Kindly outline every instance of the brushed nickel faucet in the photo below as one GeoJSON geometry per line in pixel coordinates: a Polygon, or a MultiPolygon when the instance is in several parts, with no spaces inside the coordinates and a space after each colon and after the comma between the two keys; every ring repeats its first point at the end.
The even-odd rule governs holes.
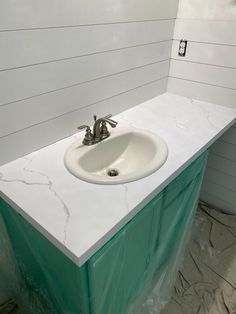
{"type": "Polygon", "coordinates": [[[83,143],[85,145],[92,145],[98,143],[107,138],[110,136],[110,131],[109,133],[107,126],[107,122],[113,128],[115,128],[118,123],[119,122],[113,121],[115,120],[109,119],[113,116],[110,114],[104,117],[100,118],[98,118],[98,120],[96,115],[94,115],[94,119],[93,132],[92,132],[90,127],[86,125],[82,125],[77,128],[80,130],[86,129],[85,138],[84,136],[83,143]]]}

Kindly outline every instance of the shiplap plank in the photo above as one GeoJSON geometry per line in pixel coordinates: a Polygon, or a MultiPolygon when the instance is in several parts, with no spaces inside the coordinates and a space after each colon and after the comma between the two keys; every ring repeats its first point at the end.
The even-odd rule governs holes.
{"type": "Polygon", "coordinates": [[[0,71],[0,84],[1,88],[0,99],[0,105],[31,97],[48,92],[99,78],[146,65],[170,58],[171,45],[171,41],[136,47],[113,51],[61,61],[43,64],[6,71],[0,71]]]}
{"type": "MultiPolygon", "coordinates": [[[[170,70],[170,77],[168,83],[168,91],[183,95],[192,98],[211,102],[225,106],[236,108],[236,62],[234,57],[236,54],[236,21],[228,21],[212,20],[209,15],[217,13],[209,10],[209,3],[202,7],[198,4],[193,4],[199,10],[187,11],[186,5],[181,13],[182,2],[180,5],[180,18],[176,21],[172,51],[172,58],[170,70]],[[185,38],[188,42],[186,56],[182,58],[178,56],[178,52],[179,40],[185,38]],[[195,14],[199,13],[199,19],[186,19],[192,16],[193,11],[195,14]],[[208,19],[204,20],[204,8],[206,9],[205,14],[208,19]]],[[[235,126],[233,126],[211,147],[207,166],[200,197],[205,201],[221,209],[236,213],[236,139],[235,126]]],[[[224,4],[221,10],[229,10],[229,5],[224,4]]],[[[222,4],[215,4],[215,9],[219,9],[222,4]]],[[[230,11],[232,14],[232,7],[230,11]]]]}
{"type": "Polygon", "coordinates": [[[14,0],[1,0],[0,5],[0,30],[49,27],[80,25],[107,23],[135,21],[155,19],[164,19],[175,18],[178,5],[178,0],[150,0],[146,1],[140,0],[113,0],[109,1],[105,0],[101,0],[98,2],[91,0],[81,1],[83,0],[72,0],[68,1],[60,0],[55,1],[49,0],[22,0],[18,1],[14,0]]]}
{"type": "Polygon", "coordinates": [[[227,199],[224,198],[224,195],[223,197],[221,192],[220,197],[222,198],[219,198],[219,195],[213,194],[208,193],[206,189],[203,189],[201,190],[200,199],[219,209],[229,213],[236,214],[235,205],[231,203],[229,203],[227,199]]]}
{"type": "Polygon", "coordinates": [[[236,176],[230,176],[223,173],[215,169],[208,167],[207,166],[204,178],[204,180],[218,184],[225,188],[233,191],[236,192],[236,176]]]}
{"type": "Polygon", "coordinates": [[[188,41],[186,54],[184,58],[178,56],[179,41],[175,40],[174,39],[172,49],[172,58],[175,59],[185,61],[189,61],[198,63],[202,63],[221,66],[226,67],[231,67],[236,68],[236,58],[231,57],[236,55],[236,46],[228,46],[222,45],[208,44],[188,41]]]}
{"type": "Polygon", "coordinates": [[[213,144],[211,148],[211,152],[212,152],[217,155],[228,159],[232,161],[236,162],[236,145],[226,143],[219,140],[214,144],[213,144]]]}
{"type": "Polygon", "coordinates": [[[187,97],[196,99],[206,101],[225,106],[230,107],[236,108],[236,90],[228,89],[211,85],[207,85],[203,83],[199,82],[194,82],[182,79],[179,79],[170,77],[168,81],[168,91],[179,95],[183,95],[187,97]]]}
{"type": "Polygon", "coordinates": [[[209,43],[214,43],[224,45],[222,44],[229,45],[236,45],[236,21],[221,21],[205,20],[177,19],[175,24],[174,39],[177,40],[184,38],[188,40],[193,41],[209,43]]]}
{"type": "Polygon", "coordinates": [[[178,11],[178,18],[198,19],[213,20],[224,20],[231,21],[236,20],[236,10],[235,1],[229,0],[206,0],[202,1],[180,0],[178,11]]]}
{"type": "Polygon", "coordinates": [[[233,205],[234,204],[236,203],[236,194],[235,192],[216,183],[211,182],[204,179],[203,182],[202,187],[202,191],[206,191],[208,193],[217,197],[223,201],[225,201],[233,205]]]}
{"type": "Polygon", "coordinates": [[[104,25],[88,26],[71,28],[45,29],[23,31],[9,32],[0,32],[0,70],[8,69],[18,67],[75,57],[95,53],[139,45],[147,44],[160,41],[172,39],[173,35],[174,20],[165,20],[161,21],[151,21],[143,23],[131,23],[104,25]]]}
{"type": "Polygon", "coordinates": [[[232,144],[236,146],[236,128],[234,127],[232,128],[230,128],[221,138],[221,140],[227,143],[232,144]]]}
{"type": "Polygon", "coordinates": [[[166,91],[167,79],[165,78],[132,90],[93,105],[85,107],[74,112],[66,114],[49,121],[41,123],[7,136],[0,138],[0,145],[1,149],[0,160],[0,165],[10,161],[55,142],[72,134],[76,133],[78,125],[85,124],[92,124],[92,116],[95,114],[102,116],[108,113],[116,114],[134,106],[149,99],[164,93],[166,91]]]}
{"type": "Polygon", "coordinates": [[[71,87],[54,92],[41,95],[36,97],[21,101],[12,103],[6,106],[0,106],[0,136],[4,136],[8,134],[41,122],[45,120],[51,119],[77,109],[90,105],[94,103],[121,93],[158,79],[168,76],[169,61],[165,61],[117,74],[71,87]]]}
{"type": "Polygon", "coordinates": [[[223,173],[230,176],[233,175],[233,176],[236,175],[236,162],[233,161],[225,158],[225,157],[217,155],[212,152],[211,153],[211,148],[209,154],[207,167],[211,167],[214,169],[218,170],[223,173]]]}
{"type": "Polygon", "coordinates": [[[74,0],[68,2],[61,0],[57,1],[45,0],[1,0],[0,5],[0,118],[0,143],[1,147],[0,162],[5,162],[53,142],[68,135],[71,130],[70,122],[75,121],[75,117],[83,123],[88,118],[88,114],[104,114],[115,110],[119,112],[147,99],[158,95],[166,91],[169,61],[160,62],[170,57],[174,25],[178,4],[178,0],[149,0],[145,3],[140,0],[127,1],[123,0],[109,2],[102,0],[98,3],[90,0],[86,1],[74,0]],[[113,101],[117,107],[113,107],[113,101]]]}
{"type": "Polygon", "coordinates": [[[209,65],[203,64],[199,64],[188,62],[176,60],[172,60],[170,68],[170,77],[180,78],[182,79],[195,81],[199,82],[218,86],[228,88],[232,88],[236,90],[236,69],[230,68],[220,67],[209,65]]]}

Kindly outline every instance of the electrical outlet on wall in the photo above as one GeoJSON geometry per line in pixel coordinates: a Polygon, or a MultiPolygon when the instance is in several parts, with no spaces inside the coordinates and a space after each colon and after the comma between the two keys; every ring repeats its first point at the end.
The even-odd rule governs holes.
{"type": "Polygon", "coordinates": [[[181,57],[185,57],[186,53],[187,45],[187,40],[182,40],[184,39],[180,40],[179,48],[178,53],[179,56],[181,57]]]}

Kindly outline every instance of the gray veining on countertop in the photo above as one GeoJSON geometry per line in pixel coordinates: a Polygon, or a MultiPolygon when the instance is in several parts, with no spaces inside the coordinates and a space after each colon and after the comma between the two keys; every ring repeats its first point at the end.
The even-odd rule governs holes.
{"type": "Polygon", "coordinates": [[[187,98],[166,93],[122,113],[113,118],[119,122],[118,128],[126,127],[132,125],[138,128],[149,130],[160,135],[167,142],[169,153],[166,163],[157,171],[148,177],[127,184],[108,186],[92,184],[77,179],[66,170],[64,164],[64,154],[69,145],[78,138],[83,138],[83,134],[79,133],[0,167],[0,195],[6,200],[24,217],[69,257],[80,266],[100,248],[146,204],[150,201],[153,196],[160,191],[212,143],[228,128],[236,121],[236,110],[208,103],[192,100],[187,98]]]}

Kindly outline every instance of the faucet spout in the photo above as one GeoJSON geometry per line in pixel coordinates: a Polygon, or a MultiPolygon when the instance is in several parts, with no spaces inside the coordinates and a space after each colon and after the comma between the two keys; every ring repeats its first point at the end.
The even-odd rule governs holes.
{"type": "Polygon", "coordinates": [[[118,123],[110,118],[113,115],[108,115],[102,118],[96,119],[96,116],[94,116],[95,122],[93,128],[94,141],[97,142],[102,141],[100,140],[109,137],[110,133],[108,131],[106,124],[107,123],[113,128],[115,128],[116,127],[118,123]]]}
{"type": "Polygon", "coordinates": [[[115,120],[109,119],[113,116],[110,114],[102,118],[97,119],[97,116],[94,116],[94,120],[95,120],[93,128],[93,133],[91,130],[89,126],[85,125],[78,127],[78,129],[86,129],[86,133],[83,142],[84,145],[92,145],[102,141],[103,140],[110,136],[110,132],[109,132],[106,124],[108,123],[112,128],[115,128],[118,123],[119,122],[113,121],[115,120]]]}

